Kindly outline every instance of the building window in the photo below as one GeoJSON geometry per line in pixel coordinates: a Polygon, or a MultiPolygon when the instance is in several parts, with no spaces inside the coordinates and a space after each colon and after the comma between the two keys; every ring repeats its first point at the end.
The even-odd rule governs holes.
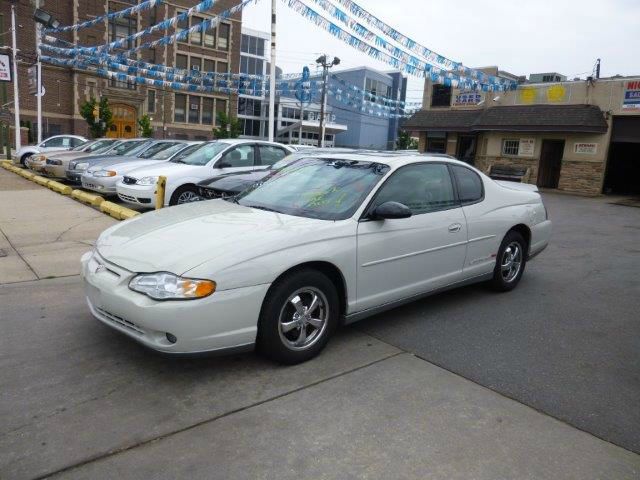
{"type": "MultiPolygon", "coordinates": [[[[190,33],[190,43],[196,45],[202,45],[203,36],[202,31],[198,30],[190,33]]],[[[203,22],[203,18],[199,17],[191,17],[191,28],[199,25],[203,22]]]]}
{"type": "Polygon", "coordinates": [[[447,137],[445,132],[427,132],[426,153],[446,153],[447,137]]]}
{"type": "Polygon", "coordinates": [[[217,61],[217,70],[215,70],[219,73],[227,73],[228,71],[228,63],[226,62],[217,61]]]}
{"type": "Polygon", "coordinates": [[[225,113],[226,115],[227,109],[227,101],[225,100],[220,99],[216,99],[216,120],[219,113],[225,113]]]}
{"type": "Polygon", "coordinates": [[[255,116],[259,117],[261,114],[262,102],[259,100],[257,100],[241,97],[238,103],[238,114],[241,115],[251,116],[255,116]]]}
{"type": "Polygon", "coordinates": [[[519,147],[520,141],[512,139],[503,139],[502,152],[503,155],[512,155],[517,156],[519,153],[519,147]]]}
{"type": "Polygon", "coordinates": [[[260,121],[253,119],[240,119],[243,135],[247,136],[258,137],[260,136],[260,121]]]}
{"type": "Polygon", "coordinates": [[[210,97],[202,97],[202,124],[213,125],[214,121],[214,99],[210,97]]]}
{"type": "Polygon", "coordinates": [[[384,104],[388,103],[386,99],[390,99],[392,94],[392,90],[391,86],[384,83],[385,82],[375,80],[370,78],[365,78],[365,90],[370,94],[384,98],[376,99],[377,103],[384,104]]]}
{"type": "Polygon", "coordinates": [[[176,56],[176,60],[175,62],[176,68],[186,70],[188,69],[188,55],[178,54],[176,56]]]}
{"type": "Polygon", "coordinates": [[[210,59],[203,59],[203,72],[215,72],[215,61],[210,59]]]}
{"type": "Polygon", "coordinates": [[[210,48],[215,48],[216,29],[210,26],[205,30],[204,35],[204,46],[210,48]]]}
{"type": "Polygon", "coordinates": [[[147,93],[147,112],[151,114],[156,112],[156,91],[154,90],[148,90],[147,93]]]}
{"type": "Polygon", "coordinates": [[[195,71],[200,72],[202,67],[202,58],[193,56],[191,57],[190,58],[190,69],[195,71]]]}
{"type": "Polygon", "coordinates": [[[200,111],[201,97],[197,96],[189,96],[189,106],[188,123],[200,123],[200,111]]]}
{"type": "Polygon", "coordinates": [[[187,96],[183,94],[175,94],[174,120],[176,122],[182,123],[186,122],[186,112],[187,96]]]}
{"type": "Polygon", "coordinates": [[[221,50],[228,50],[229,48],[230,29],[230,25],[225,23],[220,23],[218,31],[218,48],[221,50]]]}
{"type": "MultiPolygon", "coordinates": [[[[181,32],[189,28],[189,17],[179,20],[177,24],[177,28],[178,32],[181,32]]],[[[179,41],[183,42],[188,42],[188,37],[179,41]]],[[[177,14],[180,15],[187,12],[183,11],[178,11],[177,14]]]]}
{"type": "Polygon", "coordinates": [[[265,40],[261,38],[243,34],[241,41],[241,52],[259,56],[264,56],[264,52],[265,40]]]}
{"type": "Polygon", "coordinates": [[[449,107],[451,104],[452,89],[450,86],[438,85],[433,85],[432,89],[431,106],[434,107],[449,107]]]}

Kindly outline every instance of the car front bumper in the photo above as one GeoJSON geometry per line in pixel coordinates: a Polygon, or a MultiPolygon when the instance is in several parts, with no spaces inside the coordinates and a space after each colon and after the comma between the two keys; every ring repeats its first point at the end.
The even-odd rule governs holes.
{"type": "Polygon", "coordinates": [[[132,338],[147,347],[166,354],[186,355],[244,349],[255,344],[260,307],[268,289],[268,284],[218,291],[203,299],[176,301],[157,301],[129,289],[128,284],[136,274],[106,261],[93,251],[83,256],[81,274],[83,280],[86,299],[93,316],[110,327],[132,338]],[[175,344],[168,340],[167,332],[175,337],[175,344]]]}
{"type": "Polygon", "coordinates": [[[54,165],[46,164],[43,169],[43,173],[47,176],[52,178],[61,179],[66,179],[67,177],[66,175],[65,166],[61,165],[54,165]]]}
{"type": "Polygon", "coordinates": [[[86,171],[82,170],[65,170],[65,176],[67,180],[73,183],[80,184],[81,184],[81,177],[84,173],[86,171]]]}
{"type": "Polygon", "coordinates": [[[155,206],[155,196],[156,185],[127,185],[121,182],[117,184],[117,193],[119,198],[123,201],[130,204],[146,206],[155,206]]]}
{"type": "Polygon", "coordinates": [[[105,195],[116,195],[116,183],[121,179],[118,177],[95,177],[91,175],[84,174],[81,177],[82,188],[96,192],[105,195]]]}

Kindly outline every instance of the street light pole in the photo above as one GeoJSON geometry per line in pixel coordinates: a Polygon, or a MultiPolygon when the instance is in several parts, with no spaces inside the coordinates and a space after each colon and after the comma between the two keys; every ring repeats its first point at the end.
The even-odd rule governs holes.
{"type": "Polygon", "coordinates": [[[21,147],[20,116],[20,114],[18,80],[17,55],[16,23],[16,14],[15,9],[17,0],[12,1],[11,10],[12,32],[12,49],[13,71],[14,110],[15,130],[15,145],[16,153],[21,147]]]}
{"type": "MultiPolygon", "coordinates": [[[[36,92],[37,100],[37,141],[39,145],[42,141],[42,74],[41,51],[41,24],[36,22],[35,34],[36,36],[37,74],[37,94],[36,92]]],[[[39,10],[39,0],[35,0],[35,8],[39,10]]]]}
{"type": "Polygon", "coordinates": [[[276,72],[276,0],[271,0],[271,49],[270,60],[269,99],[268,141],[274,141],[275,119],[275,88],[276,84],[275,80],[276,72]]]}

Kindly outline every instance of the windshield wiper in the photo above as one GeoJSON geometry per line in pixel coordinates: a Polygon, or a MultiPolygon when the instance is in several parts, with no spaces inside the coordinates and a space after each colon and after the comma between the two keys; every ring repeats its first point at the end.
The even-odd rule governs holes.
{"type": "Polygon", "coordinates": [[[173,163],[179,163],[186,164],[186,162],[185,161],[180,159],[175,159],[177,160],[172,160],[173,163]]]}
{"type": "Polygon", "coordinates": [[[273,209],[269,207],[253,205],[243,205],[251,208],[253,208],[266,211],[278,213],[282,213],[280,211],[273,209]]]}

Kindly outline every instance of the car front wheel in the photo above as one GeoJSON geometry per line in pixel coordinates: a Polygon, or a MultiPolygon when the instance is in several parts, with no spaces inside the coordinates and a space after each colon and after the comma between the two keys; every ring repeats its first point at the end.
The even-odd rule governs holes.
{"type": "Polygon", "coordinates": [[[186,203],[190,203],[199,200],[198,193],[194,187],[189,186],[185,186],[176,190],[172,196],[169,203],[171,206],[178,205],[186,203]]]}
{"type": "Polygon", "coordinates": [[[20,160],[22,166],[25,167],[26,167],[26,161],[34,155],[31,153],[27,153],[22,156],[20,160]]]}
{"type": "Polygon", "coordinates": [[[263,305],[259,325],[257,346],[260,351],[273,360],[286,364],[297,364],[315,357],[324,348],[337,325],[339,312],[339,302],[336,288],[328,277],[316,270],[301,270],[279,280],[271,287],[263,305]]]}
{"type": "Polygon", "coordinates": [[[526,263],[527,249],[527,244],[522,235],[515,231],[509,231],[501,243],[496,260],[496,264],[492,281],[492,287],[498,291],[509,291],[515,288],[523,275],[526,263]]]}

